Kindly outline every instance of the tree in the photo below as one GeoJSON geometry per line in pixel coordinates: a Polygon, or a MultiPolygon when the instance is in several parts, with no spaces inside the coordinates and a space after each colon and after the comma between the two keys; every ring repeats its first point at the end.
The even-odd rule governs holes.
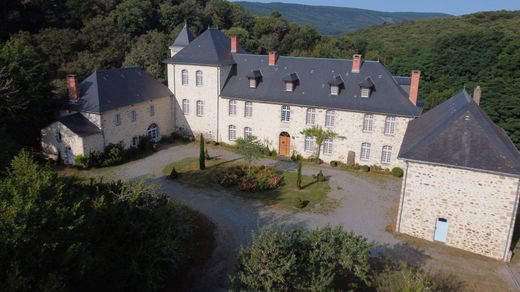
{"type": "Polygon", "coordinates": [[[131,0],[127,0],[120,3],[109,15],[113,22],[120,30],[133,36],[139,35],[144,33],[155,25],[156,11],[153,5],[153,1],[131,0]]]}
{"type": "Polygon", "coordinates": [[[300,189],[302,189],[302,161],[300,160],[298,160],[297,169],[297,187],[300,189]]]}
{"type": "Polygon", "coordinates": [[[262,156],[265,149],[265,146],[254,136],[251,135],[245,138],[241,138],[237,139],[235,151],[239,154],[242,155],[245,160],[250,164],[256,159],[262,156]]]}
{"type": "Polygon", "coordinates": [[[146,33],[138,37],[132,46],[129,53],[125,57],[123,64],[124,67],[139,67],[144,69],[154,77],[162,82],[166,81],[166,68],[162,62],[162,61],[168,57],[168,38],[166,34],[154,30],[146,33]]]}
{"type": "Polygon", "coordinates": [[[316,126],[312,126],[314,127],[304,129],[304,130],[300,132],[302,135],[309,136],[313,137],[317,146],[316,148],[315,155],[316,163],[320,163],[320,155],[321,149],[323,142],[327,139],[345,139],[345,137],[341,136],[335,132],[329,129],[325,130],[323,128],[316,126]]]}
{"type": "Polygon", "coordinates": [[[200,134],[200,145],[199,162],[199,168],[200,170],[204,170],[205,168],[205,158],[206,160],[205,153],[205,149],[204,151],[205,146],[204,143],[205,143],[203,134],[200,134]]]}

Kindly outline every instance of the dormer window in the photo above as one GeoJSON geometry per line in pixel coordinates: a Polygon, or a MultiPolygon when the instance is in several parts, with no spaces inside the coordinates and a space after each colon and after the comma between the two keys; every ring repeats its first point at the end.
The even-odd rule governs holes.
{"type": "Polygon", "coordinates": [[[283,78],[283,80],[285,84],[285,91],[288,92],[293,92],[297,84],[299,79],[296,73],[292,73],[283,78]]]}
{"type": "Polygon", "coordinates": [[[285,90],[286,92],[290,92],[294,91],[294,86],[293,82],[287,81],[285,83],[285,90]]]}
{"type": "Polygon", "coordinates": [[[339,75],[334,77],[333,78],[329,83],[330,87],[330,95],[334,95],[335,96],[339,95],[341,87],[342,87],[344,83],[342,78],[339,75]]]}
{"type": "Polygon", "coordinates": [[[368,88],[362,88],[361,91],[361,97],[366,98],[368,98],[370,95],[370,89],[368,88]]]}
{"type": "Polygon", "coordinates": [[[330,90],[330,94],[336,96],[339,94],[339,86],[333,85],[331,85],[330,90]]]}
{"type": "Polygon", "coordinates": [[[260,81],[262,77],[260,70],[255,70],[251,71],[247,76],[247,77],[249,81],[249,88],[257,88],[258,84],[260,81]]]}
{"type": "Polygon", "coordinates": [[[374,83],[370,77],[367,77],[363,82],[359,83],[360,89],[360,96],[363,98],[369,98],[374,88],[374,83]]]}

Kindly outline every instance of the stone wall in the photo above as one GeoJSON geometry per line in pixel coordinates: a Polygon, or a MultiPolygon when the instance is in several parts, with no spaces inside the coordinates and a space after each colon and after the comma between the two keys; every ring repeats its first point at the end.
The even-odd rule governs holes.
{"type": "Polygon", "coordinates": [[[448,226],[447,245],[455,247],[486,256],[501,260],[508,260],[512,230],[518,204],[517,199],[520,180],[516,178],[455,168],[409,162],[403,184],[396,231],[433,242],[437,218],[447,218],[448,226]]]}
{"type": "MultiPolygon", "coordinates": [[[[337,160],[346,162],[349,151],[354,151],[356,163],[370,165],[380,165],[388,169],[396,166],[403,167],[404,163],[396,158],[408,123],[412,118],[396,117],[395,130],[394,136],[384,135],[385,115],[374,115],[373,131],[369,133],[363,132],[364,113],[341,111],[336,109],[335,124],[332,130],[346,138],[333,140],[332,154],[328,155],[322,153],[320,157],[326,162],[337,160]],[[391,164],[381,164],[382,147],[386,145],[392,146],[391,164]],[[360,160],[361,143],[371,143],[370,159],[365,161],[360,160]]],[[[228,139],[228,125],[235,125],[237,129],[237,137],[244,137],[244,127],[251,127],[253,135],[266,142],[278,152],[279,134],[284,131],[291,135],[291,149],[306,157],[311,156],[314,152],[305,152],[304,147],[305,136],[299,133],[312,125],[306,125],[306,117],[307,107],[291,105],[291,119],[289,123],[281,122],[281,105],[253,102],[253,116],[249,118],[244,117],[245,101],[237,100],[237,112],[235,116],[229,116],[229,99],[220,97],[219,132],[219,140],[228,143],[234,143],[228,139]]],[[[316,108],[315,125],[325,128],[325,121],[326,109],[316,108]]]]}

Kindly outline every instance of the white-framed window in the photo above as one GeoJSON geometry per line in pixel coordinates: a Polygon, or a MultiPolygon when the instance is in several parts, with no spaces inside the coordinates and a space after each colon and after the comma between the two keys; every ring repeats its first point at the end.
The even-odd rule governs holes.
{"type": "Polygon", "coordinates": [[[387,146],[383,146],[382,150],[381,161],[382,164],[390,164],[391,162],[392,150],[392,146],[391,146],[385,145],[387,146]]]}
{"type": "Polygon", "coordinates": [[[257,86],[257,80],[254,78],[250,78],[249,81],[249,87],[252,88],[256,88],[257,86]]]}
{"type": "Polygon", "coordinates": [[[391,116],[387,117],[386,116],[385,123],[384,134],[387,135],[394,135],[395,131],[395,124],[396,118],[394,117],[389,117],[391,116]]]}
{"type": "Polygon", "coordinates": [[[315,123],[316,109],[312,108],[308,108],[306,114],[306,124],[309,125],[314,125],[315,123]]]}
{"type": "Polygon", "coordinates": [[[304,151],[307,152],[312,152],[314,149],[314,138],[311,136],[305,136],[304,151]]]}
{"type": "Polygon", "coordinates": [[[330,94],[336,96],[339,94],[339,86],[335,85],[331,85],[330,88],[330,94]]]}
{"type": "Polygon", "coordinates": [[[281,108],[281,121],[284,122],[289,122],[290,120],[290,106],[288,105],[283,105],[281,108]]]}
{"type": "Polygon", "coordinates": [[[196,103],[196,115],[200,117],[204,115],[204,105],[203,101],[199,100],[196,103]]]}
{"type": "Polygon", "coordinates": [[[324,139],[323,144],[323,154],[327,155],[331,155],[332,154],[332,150],[333,140],[331,139],[324,139]]]}
{"type": "Polygon", "coordinates": [[[154,105],[150,105],[149,111],[150,115],[150,116],[154,116],[155,114],[155,107],[154,105]]]}
{"type": "Polygon", "coordinates": [[[244,116],[248,118],[252,117],[253,113],[253,103],[251,102],[245,102],[244,109],[244,116]]]}
{"type": "Polygon", "coordinates": [[[120,126],[121,124],[121,117],[120,113],[117,113],[114,117],[114,125],[116,126],[120,126]]]}
{"type": "Polygon", "coordinates": [[[294,86],[293,82],[287,81],[285,83],[285,90],[288,92],[292,92],[294,90],[294,86]]]}
{"type": "Polygon", "coordinates": [[[362,88],[361,91],[361,97],[366,98],[368,98],[370,95],[370,89],[368,88],[362,88]]]}
{"type": "Polygon", "coordinates": [[[160,138],[159,127],[154,123],[149,126],[147,130],[147,135],[152,141],[157,142],[161,139],[160,138]]]}
{"type": "Polygon", "coordinates": [[[244,138],[248,138],[248,137],[252,136],[252,128],[250,127],[245,127],[244,130],[244,138]]]}
{"type": "Polygon", "coordinates": [[[325,122],[325,126],[328,128],[333,128],[335,124],[335,111],[333,110],[328,110],[326,111],[325,122]]]}
{"type": "Polygon", "coordinates": [[[233,141],[237,140],[236,139],[236,126],[232,125],[229,125],[228,130],[228,140],[233,141]]]}
{"type": "Polygon", "coordinates": [[[187,99],[183,99],[182,104],[182,110],[185,115],[188,115],[190,110],[189,105],[189,100],[187,99]]]}
{"type": "Polygon", "coordinates": [[[374,115],[372,114],[365,114],[364,117],[363,128],[363,132],[372,132],[373,130],[373,125],[374,115]]]}
{"type": "Polygon", "coordinates": [[[202,87],[203,85],[203,72],[199,70],[197,70],[196,73],[196,86],[198,87],[202,87]]]}
{"type": "Polygon", "coordinates": [[[188,85],[189,81],[189,79],[188,70],[184,69],[181,72],[181,79],[182,85],[188,85]]]}
{"type": "Polygon", "coordinates": [[[230,100],[229,103],[228,114],[231,116],[236,116],[237,110],[237,101],[235,100],[230,100]]]}
{"type": "Polygon", "coordinates": [[[134,136],[132,139],[132,144],[130,145],[134,148],[138,148],[139,144],[139,138],[138,136],[134,136]]]}
{"type": "Polygon", "coordinates": [[[132,110],[131,113],[131,121],[134,122],[135,122],[137,118],[137,114],[135,110],[132,110]]]}
{"type": "Polygon", "coordinates": [[[361,148],[360,159],[366,161],[370,159],[370,152],[371,144],[369,143],[362,143],[361,148]]]}

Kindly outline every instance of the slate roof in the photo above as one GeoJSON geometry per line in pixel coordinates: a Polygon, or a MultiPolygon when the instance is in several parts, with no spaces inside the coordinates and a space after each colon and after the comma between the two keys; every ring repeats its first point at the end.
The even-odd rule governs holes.
{"type": "Polygon", "coordinates": [[[91,122],[80,113],[76,113],[74,114],[60,117],[57,121],[61,122],[64,125],[77,135],[81,137],[85,137],[101,133],[100,129],[96,125],[91,122]]]}
{"type": "MultiPolygon", "coordinates": [[[[236,64],[230,51],[230,39],[223,33],[219,30],[214,28],[210,28],[196,38],[186,47],[174,56],[163,61],[168,64],[182,64],[205,65],[215,65],[222,66],[236,64]]],[[[243,48],[239,48],[239,52],[243,52],[243,48]]]]}
{"type": "Polygon", "coordinates": [[[435,108],[427,112],[419,118],[409,123],[398,157],[402,159],[483,171],[520,176],[520,154],[503,129],[494,124],[478,105],[474,102],[466,91],[462,91],[435,108]]]}
{"type": "MultiPolygon", "coordinates": [[[[416,106],[408,99],[408,95],[385,67],[381,63],[372,61],[364,61],[360,73],[351,73],[352,60],[338,59],[311,58],[279,56],[276,66],[268,65],[268,56],[264,55],[242,54],[232,54],[237,68],[224,85],[221,93],[222,97],[282,104],[289,104],[364,112],[368,112],[400,116],[415,117],[420,116],[421,108],[416,106]],[[369,76],[374,85],[370,98],[361,98],[359,83],[363,82],[369,76]],[[330,81],[339,76],[344,82],[343,89],[338,96],[330,96],[330,81]],[[262,80],[255,89],[248,86],[248,75],[253,70],[260,70],[262,74],[262,80]],[[298,84],[293,92],[286,92],[283,80],[294,73],[298,76],[298,84]]],[[[190,49],[184,49],[183,52],[188,53],[190,49]]],[[[190,46],[196,43],[195,39],[190,46]]]]}
{"type": "Polygon", "coordinates": [[[177,37],[174,42],[169,48],[171,49],[175,47],[184,47],[188,46],[193,39],[195,38],[189,29],[187,24],[185,24],[183,28],[177,37]]]}
{"type": "Polygon", "coordinates": [[[172,92],[167,87],[140,68],[121,68],[119,69],[105,69],[96,71],[80,83],[80,100],[75,104],[69,104],[65,107],[73,111],[79,111],[96,113],[100,113],[126,106],[146,101],[151,99],[171,96],[172,92]]]}

